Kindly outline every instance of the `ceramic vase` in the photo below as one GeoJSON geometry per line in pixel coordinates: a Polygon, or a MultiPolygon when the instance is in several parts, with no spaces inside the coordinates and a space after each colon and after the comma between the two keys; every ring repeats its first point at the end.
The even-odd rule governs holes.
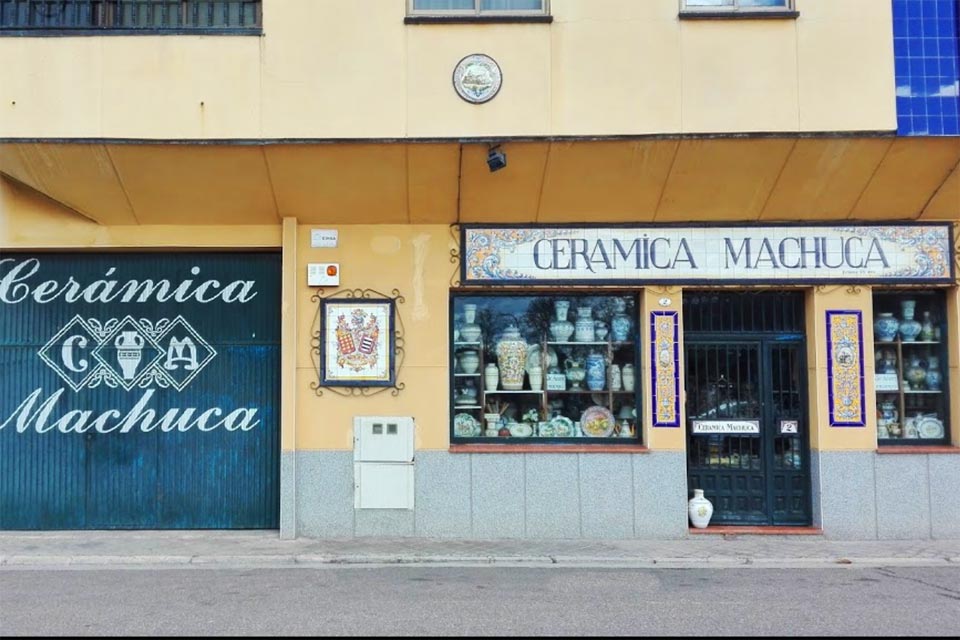
{"type": "Polygon", "coordinates": [[[899,327],[899,330],[902,340],[908,342],[914,341],[921,331],[922,327],[921,323],[914,319],[915,305],[915,300],[901,300],[902,320],[899,327]]]}
{"type": "Polygon", "coordinates": [[[528,372],[529,383],[531,391],[538,391],[542,390],[543,382],[543,370],[539,368],[531,368],[528,372]]]}
{"type": "Polygon", "coordinates": [[[930,356],[929,358],[925,381],[927,388],[932,391],[937,391],[941,390],[942,379],[942,375],[939,369],[939,358],[936,356],[930,356]]]}
{"type": "Polygon", "coordinates": [[[908,366],[904,373],[904,377],[910,384],[911,389],[916,390],[922,390],[928,372],[922,367],[918,357],[912,357],[908,366]]]}
{"type": "Polygon", "coordinates": [[[694,497],[689,500],[688,505],[688,512],[690,520],[694,527],[701,529],[706,528],[708,525],[713,513],[713,506],[711,502],[705,498],[702,489],[694,489],[694,497]]]}
{"type": "Polygon", "coordinates": [[[622,388],[622,373],[619,365],[613,364],[608,368],[608,381],[609,389],[613,391],[620,391],[622,388]]]}
{"type": "Polygon", "coordinates": [[[499,382],[499,370],[496,364],[490,363],[485,366],[484,376],[485,388],[488,391],[493,391],[497,390],[499,382]]]}
{"type": "Polygon", "coordinates": [[[570,302],[566,300],[554,300],[555,318],[550,324],[550,332],[555,342],[566,342],[573,334],[575,330],[574,324],[567,320],[570,302]]]}
{"type": "Polygon", "coordinates": [[[605,388],[606,380],[606,369],[604,355],[594,352],[588,355],[586,359],[586,381],[588,389],[592,391],[600,391],[605,388]]]}
{"type": "Polygon", "coordinates": [[[586,376],[586,372],[580,363],[580,362],[571,358],[565,361],[566,377],[571,386],[570,389],[581,389],[580,384],[586,376]]]}
{"type": "Polygon", "coordinates": [[[500,373],[500,381],[504,390],[522,390],[528,347],[526,342],[521,336],[516,324],[510,323],[497,344],[496,349],[500,373]]]}
{"type": "Polygon", "coordinates": [[[603,322],[599,320],[595,322],[595,336],[596,340],[600,341],[604,341],[607,336],[609,331],[607,325],[603,322]]]}
{"type": "Polygon", "coordinates": [[[594,321],[592,317],[592,308],[588,306],[578,308],[577,319],[575,325],[575,340],[578,342],[593,342],[595,339],[595,328],[594,321]]]}
{"type": "Polygon", "coordinates": [[[472,350],[466,350],[461,353],[459,357],[460,366],[463,373],[471,374],[476,373],[479,367],[479,355],[478,351],[470,349],[472,350]]]}
{"type": "Polygon", "coordinates": [[[628,338],[631,326],[631,322],[628,316],[624,313],[618,313],[611,319],[611,331],[613,340],[619,342],[625,342],[628,338]]]}
{"type": "Polygon", "coordinates": [[[633,392],[635,383],[635,374],[633,364],[625,364],[622,368],[622,382],[624,391],[633,392]]]}
{"type": "Polygon", "coordinates": [[[933,341],[935,331],[929,311],[924,311],[921,326],[921,330],[918,337],[922,341],[933,341]]]}
{"type": "Polygon", "coordinates": [[[894,340],[897,334],[900,324],[898,320],[894,317],[892,313],[880,313],[874,324],[875,338],[881,342],[890,342],[894,340]]]}

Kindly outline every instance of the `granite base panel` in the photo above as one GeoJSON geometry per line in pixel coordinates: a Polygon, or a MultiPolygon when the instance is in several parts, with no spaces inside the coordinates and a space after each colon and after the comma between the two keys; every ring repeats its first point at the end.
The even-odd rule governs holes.
{"type": "Polygon", "coordinates": [[[529,538],[533,539],[608,538],[674,539],[688,535],[685,455],[679,451],[641,454],[454,454],[444,451],[417,451],[415,461],[415,508],[411,510],[354,510],[353,451],[328,451],[285,454],[281,465],[282,483],[295,482],[295,524],[289,523],[289,490],[282,490],[281,522],[285,533],[293,526],[298,537],[402,536],[468,538],[529,538]]]}
{"type": "Polygon", "coordinates": [[[872,539],[887,540],[960,539],[960,457],[953,455],[921,454],[881,454],[871,451],[859,452],[816,452],[813,477],[814,485],[814,513],[819,510],[824,536],[833,539],[859,540],[872,539]]]}

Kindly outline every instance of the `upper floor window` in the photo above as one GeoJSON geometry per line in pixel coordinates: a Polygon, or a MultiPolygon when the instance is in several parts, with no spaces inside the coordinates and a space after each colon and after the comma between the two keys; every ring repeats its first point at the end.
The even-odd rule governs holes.
{"type": "Polygon", "coordinates": [[[67,33],[86,32],[123,33],[146,32],[258,32],[261,26],[261,0],[0,0],[0,32],[62,32],[67,33]]]}
{"type": "Polygon", "coordinates": [[[769,10],[793,10],[793,0],[681,0],[683,10],[694,12],[706,12],[711,11],[724,12],[735,11],[747,12],[769,10]]]}
{"type": "Polygon", "coordinates": [[[467,16],[498,15],[544,15],[547,11],[547,0],[410,0],[411,15],[433,15],[444,16],[448,15],[467,16]]]}

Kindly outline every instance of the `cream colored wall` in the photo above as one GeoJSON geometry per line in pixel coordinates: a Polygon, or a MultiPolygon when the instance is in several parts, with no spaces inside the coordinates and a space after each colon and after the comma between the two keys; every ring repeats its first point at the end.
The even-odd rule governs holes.
{"type": "MultiPolygon", "coordinates": [[[[413,416],[416,422],[416,448],[421,449],[445,449],[449,446],[448,307],[450,278],[456,266],[450,262],[450,250],[453,246],[449,228],[444,225],[346,225],[338,227],[318,226],[339,229],[339,246],[334,249],[316,249],[310,247],[310,229],[316,226],[299,226],[297,248],[297,299],[298,319],[296,445],[297,450],[349,450],[353,448],[353,418],[358,415],[413,416]],[[406,386],[396,397],[386,391],[372,397],[343,397],[327,389],[318,397],[310,385],[318,380],[316,355],[311,352],[311,342],[318,327],[318,303],[311,299],[316,290],[306,285],[306,269],[309,262],[340,262],[342,289],[369,288],[388,294],[397,288],[406,300],[397,308],[405,330],[405,355],[397,380],[406,386]]],[[[333,293],[333,289],[324,289],[325,296],[333,293]]]]}
{"type": "Polygon", "coordinates": [[[621,134],[765,131],[888,130],[895,127],[891,3],[872,0],[798,0],[799,20],[678,20],[678,0],[552,0],[553,24],[480,24],[404,25],[405,0],[270,0],[264,3],[264,36],[137,36],[40,38],[0,37],[0,137],[196,138],[373,138],[621,134]],[[499,96],[485,105],[469,105],[458,98],[451,87],[451,70],[462,56],[478,51],[498,59],[505,79],[499,96]]]}

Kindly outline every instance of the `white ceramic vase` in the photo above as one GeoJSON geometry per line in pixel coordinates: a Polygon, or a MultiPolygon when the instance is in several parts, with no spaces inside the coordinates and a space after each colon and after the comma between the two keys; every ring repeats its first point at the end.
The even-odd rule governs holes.
{"type": "Polygon", "coordinates": [[[507,328],[497,344],[496,349],[500,372],[500,381],[504,390],[522,390],[523,384],[528,346],[526,342],[521,336],[519,330],[515,324],[511,323],[507,328]]]}
{"type": "Polygon", "coordinates": [[[635,385],[635,372],[632,364],[625,364],[623,366],[621,375],[622,379],[623,390],[630,392],[634,391],[635,385]]]}
{"type": "Polygon", "coordinates": [[[485,389],[488,391],[493,391],[497,390],[499,382],[499,370],[496,364],[492,363],[488,363],[485,368],[484,375],[485,389]]]}
{"type": "Polygon", "coordinates": [[[711,502],[705,498],[702,489],[694,489],[694,497],[689,500],[688,505],[688,512],[690,520],[694,527],[701,529],[706,528],[708,525],[713,513],[713,506],[711,502]]]}

